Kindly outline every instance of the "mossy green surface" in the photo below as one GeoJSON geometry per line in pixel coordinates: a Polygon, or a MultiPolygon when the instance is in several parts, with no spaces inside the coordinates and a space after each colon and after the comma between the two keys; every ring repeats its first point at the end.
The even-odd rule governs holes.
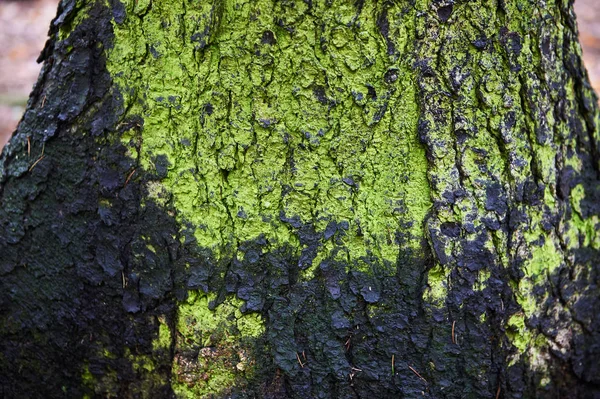
{"type": "MultiPolygon", "coordinates": [[[[108,69],[123,98],[126,117],[140,117],[140,123],[125,130],[119,138],[138,167],[127,178],[144,180],[148,203],[170,210],[181,228],[176,236],[182,245],[191,241],[218,261],[244,260],[243,243],[261,241],[260,255],[291,247],[297,257],[305,248],[295,224],[312,227],[320,237],[315,256],[297,273],[300,284],[317,280],[324,260],[343,263],[348,274],[373,276],[376,262],[391,279],[413,266],[406,258],[424,259],[431,253],[432,265],[422,272],[422,287],[410,295],[422,296],[427,320],[478,320],[477,337],[494,335],[492,323],[506,325],[508,341],[516,354],[509,365],[532,364],[542,386],[549,382],[549,359],[545,351],[555,343],[529,321],[562,313],[570,321],[574,299],[567,305],[554,301],[551,279],[569,266],[586,276],[588,266],[574,267],[567,250],[600,248],[597,215],[588,215],[582,202],[591,195],[585,183],[568,188],[567,199],[561,198],[561,172],[568,166],[577,174],[585,173],[579,144],[586,141],[571,134],[580,118],[561,114],[554,106],[560,97],[566,109],[581,110],[590,94],[561,69],[559,61],[580,52],[557,2],[550,2],[547,11],[527,1],[499,5],[492,1],[443,5],[428,0],[381,5],[375,3],[215,0],[202,2],[141,0],[124,2],[125,19],[113,22],[114,44],[106,49],[108,69]],[[496,287],[505,278],[511,294],[496,287]],[[545,35],[557,39],[548,45],[540,38],[545,35]],[[488,309],[471,305],[488,300],[488,309]]],[[[153,352],[174,352],[172,388],[182,398],[225,394],[253,374],[253,342],[265,333],[264,319],[257,313],[242,311],[245,302],[231,294],[221,295],[191,290],[188,299],[179,303],[175,322],[159,319],[153,352]]],[[[155,366],[150,356],[126,353],[136,373],[150,374],[155,366]]],[[[367,313],[371,320],[394,311],[371,302],[367,313]]],[[[81,11],[71,23],[62,26],[58,37],[64,39],[85,16],[81,11]]],[[[161,250],[144,235],[145,249],[154,256],[161,250]]],[[[443,341],[433,338],[432,351],[444,352],[443,341]]],[[[430,327],[430,337],[448,332],[446,327],[430,327]]],[[[592,142],[598,138],[592,122],[586,121],[592,142]]],[[[89,370],[84,369],[82,380],[90,382],[89,370]]],[[[491,369],[465,373],[489,374],[491,369]]],[[[100,204],[110,210],[110,200],[100,204]]]]}
{"type": "MultiPolygon", "coordinates": [[[[150,198],[163,205],[169,202],[177,211],[177,218],[183,225],[192,224],[197,244],[218,256],[227,256],[224,248],[235,248],[241,243],[263,236],[267,241],[262,253],[287,245],[300,251],[296,235],[284,218],[298,218],[304,224],[312,224],[317,232],[324,232],[330,222],[347,225],[337,244],[325,240],[311,266],[302,272],[301,279],[311,280],[322,259],[336,256],[360,271],[370,273],[370,267],[359,259],[373,255],[391,271],[402,251],[422,250],[424,220],[431,206],[425,151],[417,135],[418,113],[414,70],[407,59],[387,56],[385,40],[379,32],[374,4],[367,3],[359,14],[342,2],[329,5],[314,3],[311,13],[301,1],[290,7],[284,3],[235,1],[189,2],[152,1],[151,5],[138,2],[126,3],[127,18],[123,24],[114,24],[115,42],[108,54],[108,69],[120,88],[129,114],[142,116],[144,124],[128,131],[121,139],[143,169],[159,174],[161,180],[147,183],[150,198]],[[280,15],[281,23],[275,24],[272,15],[280,15]],[[294,31],[284,29],[287,23],[295,25],[294,31]],[[344,251],[331,252],[343,245],[344,251]]],[[[184,353],[190,342],[208,348],[214,329],[237,328],[241,337],[252,337],[260,331],[258,316],[252,314],[230,320],[238,301],[209,310],[206,295],[180,305],[176,331],[187,339],[176,341],[175,353],[184,353]]],[[[221,360],[208,360],[203,369],[208,379],[192,383],[185,380],[187,362],[176,356],[174,390],[183,397],[196,397],[221,391],[237,382],[236,371],[221,360]]],[[[397,21],[400,46],[413,40],[410,25],[414,10],[397,21]]],[[[226,339],[217,343],[226,352],[238,345],[226,339]]]]}
{"type": "Polygon", "coordinates": [[[542,397],[556,389],[558,396],[586,397],[600,389],[597,273],[599,188],[598,108],[584,77],[570,1],[547,1],[544,8],[532,0],[350,2],[331,0],[84,1],[62,0],[43,58],[47,61],[19,130],[0,158],[0,301],[2,305],[0,385],[16,398],[51,390],[59,396],[188,397],[269,397],[413,397],[542,397]],[[31,170],[41,150],[46,156],[31,170]]]}
{"type": "Polygon", "coordinates": [[[172,345],[172,333],[164,318],[160,318],[159,321],[159,325],[158,336],[153,342],[153,349],[156,351],[161,349],[164,350],[169,350],[172,345]]]}
{"type": "Polygon", "coordinates": [[[177,336],[175,359],[173,366],[173,390],[179,397],[194,398],[226,393],[235,387],[243,387],[247,380],[251,379],[256,361],[253,357],[254,341],[264,333],[264,327],[260,316],[256,314],[242,314],[239,310],[242,304],[241,300],[231,297],[213,309],[215,296],[192,291],[188,299],[179,306],[179,316],[176,328],[177,336]]]}
{"type": "MultiPolygon", "coordinates": [[[[409,224],[409,236],[403,246],[417,248],[423,236],[422,222],[431,205],[425,155],[416,133],[418,113],[411,66],[386,56],[371,5],[356,16],[361,21],[349,30],[338,7],[319,6],[310,14],[269,2],[211,2],[190,4],[155,1],[143,19],[136,17],[133,8],[124,24],[115,24],[115,46],[109,53],[109,69],[123,92],[129,113],[144,116],[139,157],[143,168],[156,171],[155,159],[162,157],[167,171],[159,185],[171,194],[180,219],[194,224],[197,243],[218,253],[222,248],[265,235],[272,247],[294,242],[293,234],[280,217],[281,213],[315,225],[317,231],[324,231],[329,221],[346,222],[350,225],[343,242],[353,260],[371,252],[393,264],[402,248],[394,237],[402,224],[409,224]],[[270,14],[279,13],[291,19],[303,17],[293,34],[274,24],[270,14]],[[314,32],[323,23],[322,46],[315,42],[314,32]],[[386,83],[383,76],[392,69],[394,82],[386,83]]],[[[152,183],[151,193],[160,193],[157,183],[152,183]]],[[[134,137],[128,143],[137,154],[134,137]]]]}

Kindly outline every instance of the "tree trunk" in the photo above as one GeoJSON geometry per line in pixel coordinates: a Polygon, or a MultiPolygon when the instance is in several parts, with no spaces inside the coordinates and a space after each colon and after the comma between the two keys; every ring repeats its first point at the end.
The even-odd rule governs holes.
{"type": "Polygon", "coordinates": [[[45,62],[22,121],[0,159],[0,392],[7,398],[139,397],[144,398],[597,398],[600,394],[600,233],[600,114],[583,65],[571,0],[404,0],[383,2],[328,0],[186,0],[86,1],[62,0],[41,59],[45,62]]]}

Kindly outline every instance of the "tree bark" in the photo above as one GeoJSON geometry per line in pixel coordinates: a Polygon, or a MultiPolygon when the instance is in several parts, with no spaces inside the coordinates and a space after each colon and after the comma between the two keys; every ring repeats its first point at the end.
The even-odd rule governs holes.
{"type": "Polygon", "coordinates": [[[600,114],[582,62],[572,2],[566,0],[472,1],[457,0],[345,1],[338,0],[62,1],[40,60],[45,62],[21,123],[0,157],[0,387],[3,397],[236,398],[600,398],[600,280],[600,114]]]}

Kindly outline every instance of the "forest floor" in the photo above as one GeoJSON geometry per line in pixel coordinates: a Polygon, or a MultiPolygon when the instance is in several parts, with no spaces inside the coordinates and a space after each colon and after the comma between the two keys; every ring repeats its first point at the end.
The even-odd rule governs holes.
{"type": "MultiPolygon", "coordinates": [[[[16,127],[22,115],[30,91],[37,78],[40,68],[36,60],[45,43],[50,22],[55,15],[58,0],[0,0],[0,150],[16,127]]],[[[595,88],[597,93],[600,93],[600,0],[576,0],[575,5],[584,57],[584,61],[588,70],[592,84],[595,88]]]]}

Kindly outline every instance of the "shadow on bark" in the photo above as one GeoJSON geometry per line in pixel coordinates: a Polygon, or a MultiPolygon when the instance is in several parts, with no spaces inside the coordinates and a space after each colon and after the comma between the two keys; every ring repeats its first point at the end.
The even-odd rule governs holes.
{"type": "MultiPolygon", "coordinates": [[[[198,247],[193,236],[194,226],[180,225],[167,193],[159,202],[149,199],[148,185],[163,178],[167,167],[157,158],[155,171],[143,170],[119,140],[127,131],[140,152],[143,118],[122,119],[122,102],[105,67],[104,50],[111,47],[111,18],[122,18],[119,1],[109,10],[98,3],[63,42],[50,42],[41,57],[47,60],[21,125],[0,159],[0,288],[1,335],[0,392],[7,397],[81,397],[86,394],[98,397],[172,397],[172,384],[181,383],[191,389],[199,382],[172,373],[173,362],[200,372],[199,356],[207,346],[188,341],[185,351],[179,351],[178,310],[192,292],[206,292],[215,300],[208,305],[213,310],[233,296],[243,300],[241,314],[261,314],[265,332],[242,342],[255,360],[254,377],[241,378],[247,385],[213,394],[217,397],[449,397],[524,397],[554,395],[550,390],[536,393],[536,372],[524,361],[508,368],[506,357],[513,349],[505,336],[504,321],[519,310],[507,281],[514,277],[497,265],[490,264],[491,277],[485,288],[474,291],[478,267],[468,267],[476,255],[465,253],[465,266],[452,271],[447,297],[441,308],[422,299],[433,260],[425,242],[420,253],[402,253],[394,266],[368,255],[358,260],[338,261],[337,252],[342,253],[346,222],[333,220],[325,233],[289,214],[280,216],[300,242],[299,249],[279,243],[279,249],[265,253],[266,239],[260,237],[235,248],[224,248],[218,262],[212,252],[198,247]],[[330,257],[319,264],[312,279],[302,279],[302,271],[311,265],[322,243],[331,240],[335,245],[330,257]],[[161,325],[169,327],[169,345],[157,346],[161,325]]],[[[591,282],[597,280],[597,252],[583,250],[576,255],[592,274],[576,274],[566,268],[551,278],[563,301],[572,301],[581,332],[573,336],[568,355],[551,353],[559,359],[553,380],[566,379],[564,397],[579,397],[598,390],[596,358],[599,326],[592,310],[597,301],[591,282]]],[[[62,2],[53,30],[74,24],[75,2],[62,2]]],[[[550,315],[528,322],[552,338],[559,329],[550,315]]],[[[233,350],[224,364],[232,369],[240,355],[233,350]]],[[[223,326],[220,334],[236,331],[223,326]]],[[[472,244],[484,249],[484,242],[472,244]]]]}

